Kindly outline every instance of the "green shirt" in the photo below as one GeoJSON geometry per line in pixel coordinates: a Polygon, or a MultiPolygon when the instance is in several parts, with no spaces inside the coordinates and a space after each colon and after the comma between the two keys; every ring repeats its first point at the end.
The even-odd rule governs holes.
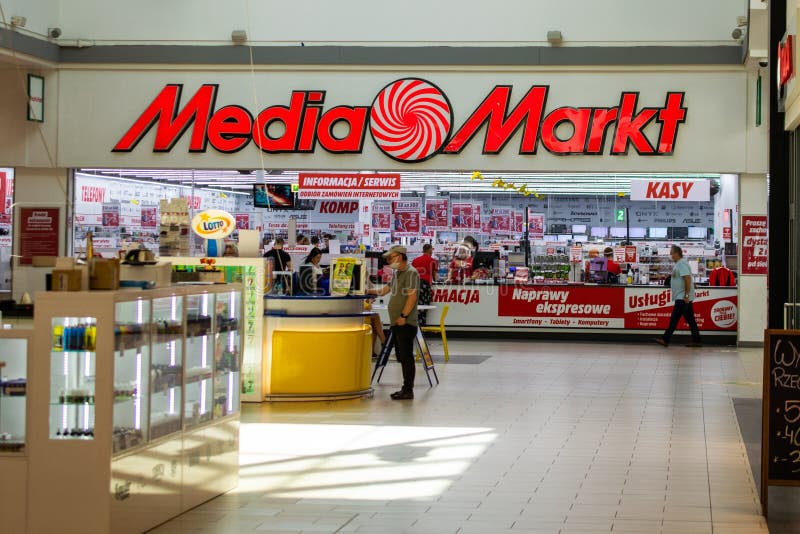
{"type": "Polygon", "coordinates": [[[695,289],[694,282],[690,266],[686,260],[682,258],[675,264],[672,274],[670,283],[671,287],[673,301],[683,300],[685,296],[685,283],[683,277],[689,275],[691,279],[689,301],[692,302],[695,298],[695,289]]]}
{"type": "MultiPolygon", "coordinates": [[[[409,263],[405,269],[395,271],[390,288],[390,297],[388,305],[388,309],[391,327],[395,325],[397,320],[402,313],[408,296],[409,291],[414,290],[418,295],[420,284],[419,274],[409,263]]],[[[406,323],[413,326],[417,326],[418,308],[416,299],[413,308],[406,319],[406,323]]]]}

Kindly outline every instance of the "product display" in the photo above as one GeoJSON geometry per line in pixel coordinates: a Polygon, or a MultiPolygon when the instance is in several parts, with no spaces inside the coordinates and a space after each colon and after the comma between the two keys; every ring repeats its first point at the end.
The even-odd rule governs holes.
{"type": "Polygon", "coordinates": [[[52,340],[50,362],[50,439],[92,439],[94,435],[95,365],[96,317],[57,317],[52,319],[52,340]]]}
{"type": "Polygon", "coordinates": [[[28,387],[27,369],[28,357],[27,359],[28,342],[27,338],[10,338],[18,333],[10,331],[0,331],[0,397],[0,453],[12,453],[21,452],[25,449],[26,433],[26,414],[28,387]]]}

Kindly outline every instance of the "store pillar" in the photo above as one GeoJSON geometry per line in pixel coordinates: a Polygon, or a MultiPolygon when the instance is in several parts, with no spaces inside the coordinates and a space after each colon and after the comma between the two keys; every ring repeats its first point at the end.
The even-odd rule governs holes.
{"type": "Polygon", "coordinates": [[[767,325],[767,274],[745,274],[747,270],[743,268],[742,262],[744,245],[743,238],[747,236],[747,232],[742,231],[742,216],[767,216],[767,183],[766,176],[761,174],[744,174],[740,176],[739,189],[739,209],[737,227],[740,233],[737,240],[739,255],[738,271],[739,301],[738,340],[740,344],[745,345],[755,344],[759,345],[763,343],[763,333],[767,325]],[[741,311],[747,309],[747,314],[741,311]]]}

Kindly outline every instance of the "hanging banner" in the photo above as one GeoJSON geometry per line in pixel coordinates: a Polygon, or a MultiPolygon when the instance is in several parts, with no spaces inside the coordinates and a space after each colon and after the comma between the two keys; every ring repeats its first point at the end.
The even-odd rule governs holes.
{"type": "Polygon", "coordinates": [[[583,250],[581,246],[576,246],[574,245],[569,247],[569,260],[571,264],[580,264],[583,260],[583,250]]]}
{"type": "Polygon", "coordinates": [[[147,206],[141,208],[141,228],[153,228],[157,227],[158,223],[158,208],[154,206],[147,206]]]}
{"type": "Polygon", "coordinates": [[[119,203],[103,203],[102,208],[102,226],[107,227],[120,227],[120,207],[119,203]]]}
{"type": "Polygon", "coordinates": [[[452,212],[451,221],[451,227],[453,231],[466,230],[472,230],[475,228],[474,217],[474,207],[472,204],[462,203],[453,203],[451,208],[452,212]]]}
{"type": "Polygon", "coordinates": [[[31,265],[33,256],[58,256],[59,242],[59,208],[20,208],[20,265],[31,265]]]}
{"type": "Polygon", "coordinates": [[[303,199],[358,199],[362,198],[381,199],[389,199],[400,198],[400,188],[401,180],[400,175],[395,173],[377,174],[343,173],[299,173],[299,189],[298,198],[303,199]]]}
{"type": "Polygon", "coordinates": [[[514,221],[513,230],[515,234],[522,234],[524,230],[524,212],[515,209],[514,214],[514,221]]]}
{"type": "Polygon", "coordinates": [[[708,202],[710,198],[710,180],[631,180],[631,201],[651,201],[708,202]]]}
{"type": "Polygon", "coordinates": [[[637,254],[637,247],[629,245],[624,247],[624,263],[637,263],[638,259],[637,254]]]}
{"type": "MultiPolygon", "coordinates": [[[[0,224],[5,225],[12,225],[12,207],[14,195],[14,187],[12,169],[7,169],[9,170],[0,171],[0,224]]],[[[9,246],[11,245],[0,244],[0,246],[9,246]]],[[[4,237],[11,237],[9,236],[1,236],[4,237]]]]}
{"type": "Polygon", "coordinates": [[[481,204],[475,204],[473,207],[473,229],[474,229],[483,233],[490,233],[489,222],[488,218],[484,212],[481,204]]]}
{"type": "Polygon", "coordinates": [[[425,199],[425,218],[424,225],[429,230],[444,230],[449,229],[448,220],[449,219],[448,214],[449,201],[446,199],[425,199]]]}
{"type": "Polygon", "coordinates": [[[534,213],[528,212],[528,237],[530,240],[543,239],[545,227],[545,215],[541,213],[534,213]]]}
{"type": "Polygon", "coordinates": [[[250,229],[250,214],[244,213],[236,213],[235,216],[235,225],[237,230],[246,230],[250,229]]]}
{"type": "Polygon", "coordinates": [[[746,275],[766,275],[768,268],[768,237],[767,216],[749,216],[743,215],[741,227],[742,239],[742,245],[741,249],[742,257],[741,274],[746,275]]]}
{"type": "Polygon", "coordinates": [[[392,205],[386,202],[377,202],[373,204],[372,211],[372,229],[375,231],[391,231],[392,227],[391,223],[392,205]]]}
{"type": "Polygon", "coordinates": [[[394,235],[397,237],[418,237],[421,231],[420,216],[420,204],[419,200],[410,200],[408,201],[399,201],[393,202],[392,207],[394,218],[394,235]]]}
{"type": "Polygon", "coordinates": [[[490,226],[492,235],[507,235],[511,233],[511,215],[512,211],[511,208],[503,207],[493,207],[491,210],[490,226]]]}

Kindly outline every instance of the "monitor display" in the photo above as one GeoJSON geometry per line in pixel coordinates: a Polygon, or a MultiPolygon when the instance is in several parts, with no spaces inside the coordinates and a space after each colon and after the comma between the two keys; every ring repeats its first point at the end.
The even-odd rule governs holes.
{"type": "Polygon", "coordinates": [[[667,227],[650,227],[648,231],[650,238],[659,239],[665,239],[667,236],[667,227]]]}
{"type": "Polygon", "coordinates": [[[499,252],[494,252],[480,251],[475,253],[472,264],[474,268],[485,267],[493,270],[495,260],[499,257],[499,252]]]}
{"type": "Polygon", "coordinates": [[[630,238],[632,239],[636,238],[638,239],[642,239],[646,237],[646,228],[642,227],[631,227],[630,230],[630,238]]]}
{"type": "Polygon", "coordinates": [[[557,241],[560,242],[564,242],[569,241],[573,239],[573,236],[570,234],[561,234],[557,236],[557,241]]]}
{"type": "Polygon", "coordinates": [[[669,234],[672,239],[688,239],[689,235],[688,227],[669,227],[669,234]]]}
{"type": "Polygon", "coordinates": [[[688,237],[691,239],[706,239],[707,235],[707,227],[688,227],[688,237]]]}
{"type": "Polygon", "coordinates": [[[441,232],[437,232],[437,236],[440,243],[455,243],[457,240],[457,232],[439,231],[441,232]]]}
{"type": "Polygon", "coordinates": [[[587,230],[587,226],[584,224],[573,224],[572,227],[572,233],[575,234],[585,234],[587,230]]]}
{"type": "Polygon", "coordinates": [[[550,233],[553,234],[557,234],[561,235],[565,234],[568,230],[568,228],[566,224],[551,224],[550,227],[550,233]]]}
{"type": "Polygon", "coordinates": [[[584,243],[588,241],[589,237],[589,236],[585,235],[573,235],[571,239],[575,242],[579,242],[584,243]]]}
{"type": "Polygon", "coordinates": [[[291,184],[253,184],[253,195],[254,207],[259,208],[286,209],[294,209],[294,195],[291,191],[291,184]]]}
{"type": "Polygon", "coordinates": [[[616,238],[625,238],[626,236],[626,228],[624,227],[611,227],[610,230],[610,236],[616,238]]]}
{"type": "Polygon", "coordinates": [[[510,266],[525,266],[525,253],[508,253],[508,262],[510,266]]]}
{"type": "Polygon", "coordinates": [[[593,226],[591,229],[591,236],[594,237],[606,237],[608,234],[608,227],[603,227],[593,226]]]}

